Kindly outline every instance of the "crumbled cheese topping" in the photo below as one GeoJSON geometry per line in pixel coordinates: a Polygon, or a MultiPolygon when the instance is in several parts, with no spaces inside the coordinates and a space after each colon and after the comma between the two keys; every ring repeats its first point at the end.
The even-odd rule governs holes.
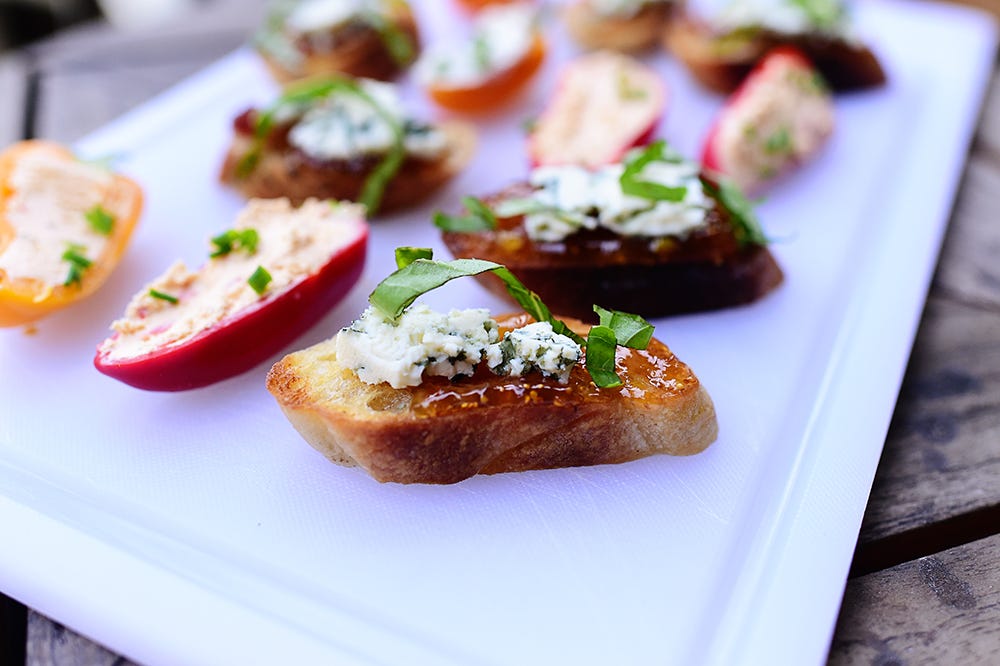
{"type": "Polygon", "coordinates": [[[11,278],[35,279],[51,287],[62,285],[66,282],[70,267],[62,255],[72,246],[80,256],[94,261],[103,253],[108,237],[96,231],[86,219],[86,212],[98,204],[106,207],[113,216],[118,213],[114,205],[105,200],[110,196],[114,180],[113,174],[100,167],[67,159],[62,155],[39,149],[27,153],[17,161],[9,180],[11,194],[6,205],[5,218],[12,231],[10,242],[0,249],[0,271],[11,278]]]}
{"type": "Polygon", "coordinates": [[[410,306],[394,323],[371,308],[366,309],[359,319],[337,334],[336,349],[339,363],[356,372],[361,381],[371,384],[385,382],[397,389],[421,384],[423,375],[452,377],[473,375],[488,346],[498,340],[497,325],[486,309],[451,310],[448,314],[435,312],[424,304],[410,306]]]}
{"type": "Polygon", "coordinates": [[[586,0],[589,7],[596,13],[606,17],[624,18],[625,19],[633,17],[648,5],[669,3],[675,0],[586,0]]]}
{"type": "Polygon", "coordinates": [[[684,237],[692,231],[705,225],[710,202],[700,181],[698,164],[686,161],[654,161],[646,165],[637,175],[641,180],[669,187],[686,188],[681,201],[653,200],[625,194],[620,181],[624,168],[623,164],[607,165],[591,171],[579,166],[542,166],[531,171],[530,182],[536,188],[528,200],[514,200],[500,204],[496,212],[503,216],[525,211],[524,224],[527,235],[533,240],[541,242],[558,242],[581,229],[607,228],[621,235],[658,237],[665,236],[684,237]]]}
{"type": "Polygon", "coordinates": [[[718,29],[727,32],[741,29],[758,27],[790,35],[821,33],[847,38],[851,36],[851,29],[846,3],[841,0],[734,0],[712,20],[718,29]]]}
{"type": "Polygon", "coordinates": [[[471,38],[463,42],[435,45],[425,50],[415,66],[414,75],[422,85],[459,88],[475,86],[516,64],[529,52],[536,35],[535,20],[537,11],[529,4],[508,4],[488,7],[477,15],[471,38]]]}
{"type": "Polygon", "coordinates": [[[355,240],[364,221],[364,208],[358,205],[309,200],[296,209],[286,199],[250,200],[235,222],[235,230],[255,229],[258,235],[256,251],[251,253],[236,247],[229,254],[210,259],[198,272],[189,269],[179,261],[132,298],[123,317],[111,325],[117,334],[104,343],[111,358],[131,358],[163,348],[181,344],[272,295],[283,292],[316,272],[344,247],[355,240]],[[273,277],[265,291],[259,295],[248,283],[248,279],[258,267],[263,267],[273,277]],[[176,304],[153,296],[151,289],[178,299],[176,304]]]}
{"type": "Polygon", "coordinates": [[[820,149],[834,129],[834,104],[825,84],[812,69],[795,59],[774,57],[768,61],[720,124],[715,144],[720,165],[735,182],[745,189],[777,176],[789,166],[802,162],[820,149]]]}
{"type": "MultiPolygon", "coordinates": [[[[364,98],[346,91],[335,91],[304,112],[289,132],[289,143],[318,160],[344,160],[359,156],[384,154],[396,143],[395,125],[402,128],[404,147],[408,153],[429,159],[439,156],[447,147],[447,141],[443,133],[435,127],[409,120],[395,86],[391,84],[367,79],[358,79],[361,88],[376,104],[377,108],[364,98]]],[[[278,118],[301,111],[294,109],[279,110],[278,118]]]]}
{"type": "Polygon", "coordinates": [[[497,324],[486,309],[451,310],[447,313],[437,312],[423,304],[409,306],[394,322],[372,308],[366,309],[358,319],[338,333],[335,342],[338,363],[356,373],[361,381],[370,384],[387,383],[396,389],[420,385],[425,375],[452,378],[474,375],[478,364],[485,360],[494,374],[517,376],[535,372],[566,382],[573,367],[582,357],[581,347],[569,337],[555,333],[548,322],[534,323],[509,331],[500,341],[497,324]]]}
{"type": "Polygon", "coordinates": [[[582,357],[582,350],[579,344],[567,336],[555,333],[550,322],[536,322],[508,332],[501,341],[490,345],[486,351],[486,358],[489,368],[498,375],[522,376],[531,372],[539,372],[545,376],[554,377],[562,383],[568,382],[570,372],[582,357]]]}

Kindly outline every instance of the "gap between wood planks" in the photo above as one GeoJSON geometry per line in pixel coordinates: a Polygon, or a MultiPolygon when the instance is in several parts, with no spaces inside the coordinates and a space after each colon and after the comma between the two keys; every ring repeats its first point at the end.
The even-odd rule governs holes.
{"type": "Polygon", "coordinates": [[[993,505],[975,510],[859,545],[856,549],[848,578],[852,579],[935,554],[997,534],[1000,523],[1000,505],[993,505]]]}
{"type": "Polygon", "coordinates": [[[27,627],[27,608],[15,600],[0,593],[0,663],[13,665],[24,664],[26,659],[27,627]]]}

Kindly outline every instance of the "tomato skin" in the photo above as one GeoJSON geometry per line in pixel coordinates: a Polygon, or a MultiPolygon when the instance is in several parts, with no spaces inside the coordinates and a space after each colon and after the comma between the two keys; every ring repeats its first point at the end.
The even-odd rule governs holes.
{"type": "Polygon", "coordinates": [[[485,8],[493,5],[510,4],[520,2],[524,2],[524,0],[456,0],[464,9],[470,12],[477,12],[485,8]]]}
{"type": "Polygon", "coordinates": [[[447,109],[460,112],[482,113],[494,110],[511,102],[520,91],[528,84],[538,71],[544,61],[547,49],[546,44],[541,35],[536,33],[529,51],[515,64],[474,86],[464,87],[444,87],[431,84],[427,88],[427,93],[435,103],[447,109]]]}
{"type": "MultiPolygon", "coordinates": [[[[95,292],[105,283],[125,252],[140,218],[143,206],[143,191],[137,183],[126,177],[115,174],[112,186],[118,200],[124,202],[124,214],[118,216],[102,252],[82,274],[79,284],[47,286],[33,280],[12,278],[0,270],[0,328],[30,324],[86,298],[95,292]]],[[[68,148],[53,142],[38,140],[29,140],[14,144],[0,154],[0,251],[14,238],[14,229],[6,222],[7,208],[10,199],[15,193],[10,181],[19,159],[33,152],[48,152],[61,160],[76,161],[76,157],[68,148]]]]}
{"type": "Polygon", "coordinates": [[[366,226],[356,239],[330,259],[320,270],[284,291],[264,299],[233,317],[201,332],[186,342],[127,359],[113,359],[99,347],[94,359],[94,365],[98,371],[133,387],[153,391],[180,391],[203,387],[248,371],[278,352],[314,325],[348,293],[361,276],[365,263],[368,231],[366,226]]]}

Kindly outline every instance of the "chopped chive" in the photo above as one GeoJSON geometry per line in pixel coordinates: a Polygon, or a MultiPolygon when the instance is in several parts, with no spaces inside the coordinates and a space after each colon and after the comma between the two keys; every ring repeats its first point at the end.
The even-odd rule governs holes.
{"type": "Polygon", "coordinates": [[[85,218],[95,232],[106,236],[110,235],[113,229],[115,220],[114,216],[99,204],[97,204],[84,213],[85,218]]]}
{"type": "Polygon", "coordinates": [[[148,293],[151,297],[161,300],[166,301],[172,304],[176,304],[179,303],[179,298],[161,291],[151,288],[148,293]]]}
{"type": "Polygon", "coordinates": [[[263,294],[269,284],[273,279],[269,272],[262,266],[258,266],[252,275],[248,278],[247,282],[258,295],[263,294]]]}
{"type": "Polygon", "coordinates": [[[252,228],[239,230],[231,229],[211,238],[211,242],[216,248],[209,256],[215,258],[227,255],[235,249],[241,249],[252,255],[256,253],[259,237],[258,232],[252,228]]]}
{"type": "Polygon", "coordinates": [[[68,262],[70,265],[67,277],[63,284],[67,286],[81,283],[83,271],[90,267],[93,262],[81,253],[87,248],[81,245],[71,243],[61,256],[62,260],[68,262]]]}

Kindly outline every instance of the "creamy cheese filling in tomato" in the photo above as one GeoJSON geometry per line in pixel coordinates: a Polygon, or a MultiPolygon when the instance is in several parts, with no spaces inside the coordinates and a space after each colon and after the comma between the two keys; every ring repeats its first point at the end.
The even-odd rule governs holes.
{"type": "Polygon", "coordinates": [[[209,259],[201,269],[192,271],[179,261],[132,298],[123,317],[111,325],[117,334],[106,341],[104,350],[112,360],[130,358],[180,344],[252,307],[272,295],[280,293],[316,273],[340,250],[356,240],[364,219],[364,208],[358,205],[309,200],[296,210],[286,199],[251,200],[237,219],[232,231],[237,235],[253,229],[257,236],[254,252],[238,245],[222,256],[209,259]],[[260,294],[251,283],[251,277],[260,267],[271,277],[260,294]]]}
{"type": "Polygon", "coordinates": [[[834,105],[826,85],[809,66],[792,57],[771,57],[721,120],[715,145],[720,166],[737,183],[746,188],[779,175],[788,167],[806,160],[820,150],[834,129],[834,105]]]}
{"type": "Polygon", "coordinates": [[[20,159],[11,174],[9,185],[12,191],[3,214],[12,232],[10,242],[0,249],[0,268],[10,278],[30,278],[51,286],[63,285],[69,281],[73,266],[66,258],[68,252],[87,261],[94,261],[101,255],[107,242],[109,229],[93,225],[87,214],[101,207],[113,217],[120,204],[109,200],[114,177],[112,173],[100,167],[82,162],[71,161],[43,150],[34,150],[20,159]]]}
{"type": "Polygon", "coordinates": [[[535,22],[536,10],[529,4],[513,4],[487,8],[478,15],[471,38],[460,42],[434,45],[424,51],[415,66],[414,75],[421,85],[458,88],[475,86],[511,67],[524,58],[531,48],[536,34],[535,22]]]}

